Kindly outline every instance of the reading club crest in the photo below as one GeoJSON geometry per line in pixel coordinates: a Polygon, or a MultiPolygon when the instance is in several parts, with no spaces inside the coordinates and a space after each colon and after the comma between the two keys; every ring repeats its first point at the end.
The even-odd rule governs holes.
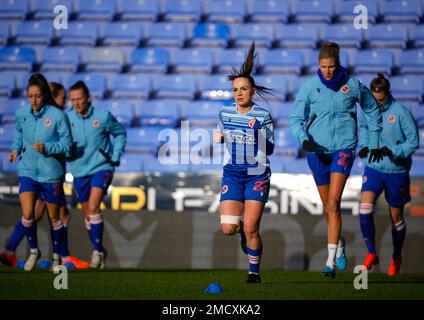
{"type": "Polygon", "coordinates": [[[51,119],[45,119],[44,122],[45,127],[49,127],[52,123],[51,119]]]}
{"type": "Polygon", "coordinates": [[[347,94],[349,91],[349,86],[348,85],[344,85],[344,87],[343,85],[341,89],[342,93],[343,93],[347,94]]]}
{"type": "Polygon", "coordinates": [[[100,125],[100,121],[97,119],[95,119],[95,121],[94,119],[92,123],[93,127],[98,127],[100,125]]]}
{"type": "Polygon", "coordinates": [[[396,121],[396,117],[392,114],[391,113],[388,117],[388,122],[392,124],[393,123],[396,121]]]}

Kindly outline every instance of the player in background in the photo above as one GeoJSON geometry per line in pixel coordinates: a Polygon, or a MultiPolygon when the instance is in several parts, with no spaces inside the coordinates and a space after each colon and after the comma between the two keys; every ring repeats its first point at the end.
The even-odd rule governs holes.
{"type": "MultiPolygon", "coordinates": [[[[88,263],[80,260],[70,255],[68,245],[68,225],[70,221],[70,215],[66,203],[66,198],[64,197],[64,203],[61,203],[60,208],[60,218],[63,223],[63,236],[61,250],[61,263],[64,264],[70,261],[74,264],[76,268],[88,268],[88,263]]],[[[25,236],[25,230],[21,222],[18,221],[8,242],[6,248],[1,255],[1,259],[4,264],[15,267],[17,264],[17,259],[15,253],[17,248],[21,241],[25,236]]],[[[61,84],[54,82],[50,82],[49,86],[57,106],[62,110],[65,108],[66,98],[66,93],[65,89],[61,84]]],[[[35,208],[34,217],[35,222],[38,223],[41,219],[45,209],[45,204],[42,193],[39,193],[35,208]]],[[[52,232],[51,236],[53,236],[52,232]]]]}
{"type": "Polygon", "coordinates": [[[358,141],[357,132],[356,103],[359,103],[362,109],[369,119],[369,134],[370,162],[378,161],[382,158],[378,143],[379,133],[381,129],[381,114],[377,104],[370,91],[357,80],[347,75],[345,69],[340,64],[339,54],[340,49],[337,43],[325,42],[319,50],[319,68],[316,75],[301,86],[295,100],[294,106],[289,118],[289,122],[292,132],[307,153],[308,164],[312,172],[324,208],[327,221],[327,238],[328,258],[323,268],[323,274],[334,278],[336,274],[336,267],[340,270],[345,270],[347,265],[344,240],[341,236],[342,222],[340,206],[344,187],[350,173],[354,158],[355,149],[358,141]]]}
{"type": "MultiPolygon", "coordinates": [[[[42,75],[37,73],[31,76],[28,82],[27,93],[30,104],[16,111],[16,121],[13,144],[10,149],[9,161],[14,162],[19,158],[18,170],[19,176],[19,197],[23,213],[23,217],[15,227],[19,232],[24,231],[30,248],[30,254],[24,265],[25,271],[32,271],[41,255],[37,241],[37,227],[35,219],[35,209],[37,197],[40,193],[45,201],[52,228],[53,251],[52,270],[60,263],[60,253],[63,236],[63,224],[60,218],[60,207],[64,202],[63,186],[65,153],[70,150],[72,139],[68,119],[56,104],[46,80],[42,75]]],[[[6,247],[6,253],[13,254],[16,247],[6,247]]],[[[11,242],[15,241],[13,233],[11,242]]],[[[16,263],[16,259],[10,262],[16,263]]],[[[3,259],[7,256],[2,254],[3,259]]]]}
{"type": "MultiPolygon", "coordinates": [[[[367,162],[364,171],[360,207],[360,227],[368,252],[363,265],[369,269],[379,262],[375,245],[375,227],[373,217],[375,204],[380,194],[384,191],[387,202],[392,224],[392,236],[394,249],[387,274],[391,276],[399,274],[401,262],[401,252],[406,233],[406,225],[403,215],[404,205],[411,201],[410,192],[410,182],[409,171],[412,163],[411,154],[419,148],[418,128],[409,110],[395,99],[391,94],[389,80],[381,74],[372,80],[370,85],[371,91],[378,103],[382,113],[383,129],[380,135],[379,146],[384,159],[378,163],[367,162]]],[[[361,158],[365,158],[369,152],[369,124],[366,117],[360,117],[360,138],[359,145],[361,149],[358,154],[361,158]]]]}
{"type": "Polygon", "coordinates": [[[233,68],[233,72],[228,77],[232,84],[233,95],[235,102],[230,105],[223,106],[220,111],[218,129],[214,133],[214,142],[219,143],[225,143],[225,153],[220,204],[220,218],[222,232],[226,235],[233,235],[239,231],[242,239],[242,249],[248,255],[249,267],[249,272],[246,283],[260,283],[261,279],[259,271],[263,246],[259,232],[261,216],[269,194],[271,172],[267,156],[273,154],[274,144],[273,121],[269,112],[252,101],[253,95],[258,94],[268,93],[272,90],[256,84],[251,74],[254,68],[255,50],[255,43],[252,43],[245,61],[239,70],[233,68]],[[244,211],[244,221],[240,220],[244,211]]]}
{"type": "Polygon", "coordinates": [[[124,150],[126,142],[126,130],[109,111],[95,107],[91,104],[89,90],[84,82],[78,80],[70,89],[70,97],[73,108],[68,113],[73,139],[72,151],[68,154],[70,169],[74,179],[73,183],[78,196],[78,201],[81,205],[85,216],[85,222],[93,248],[91,257],[90,268],[103,269],[105,266],[105,251],[102,243],[104,222],[100,209],[101,202],[113,178],[114,167],[119,166],[120,158],[124,150]]]}

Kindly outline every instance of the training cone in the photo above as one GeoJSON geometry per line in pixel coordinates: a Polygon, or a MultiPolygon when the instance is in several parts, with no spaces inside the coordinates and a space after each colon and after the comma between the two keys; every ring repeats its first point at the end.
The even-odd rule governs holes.
{"type": "Polygon", "coordinates": [[[16,268],[21,269],[23,269],[25,264],[25,260],[22,260],[18,262],[16,266],[16,268]]]}
{"type": "Polygon", "coordinates": [[[219,283],[212,283],[205,289],[205,293],[222,293],[224,291],[222,287],[221,287],[219,283]]]}
{"type": "Polygon", "coordinates": [[[74,264],[75,263],[73,263],[70,261],[69,261],[64,264],[62,265],[64,266],[68,269],[72,269],[76,268],[74,264]]]}
{"type": "Polygon", "coordinates": [[[39,267],[37,268],[40,268],[45,269],[50,267],[50,261],[44,260],[42,261],[40,261],[37,266],[39,267]]]}

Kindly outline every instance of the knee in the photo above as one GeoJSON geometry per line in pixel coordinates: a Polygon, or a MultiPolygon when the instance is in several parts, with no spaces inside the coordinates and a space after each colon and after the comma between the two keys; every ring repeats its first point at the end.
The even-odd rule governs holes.
{"type": "Polygon", "coordinates": [[[254,238],[258,236],[259,234],[259,227],[256,225],[252,225],[244,224],[244,231],[246,238],[247,239],[249,240],[254,238]]]}
{"type": "Polygon", "coordinates": [[[232,235],[236,233],[239,227],[240,223],[240,218],[239,216],[231,215],[222,215],[220,216],[221,224],[221,228],[222,232],[226,235],[232,235]]]}
{"type": "Polygon", "coordinates": [[[327,213],[332,214],[333,214],[339,211],[340,207],[340,200],[332,199],[330,199],[327,201],[326,208],[327,213]]]}
{"type": "Polygon", "coordinates": [[[237,231],[238,227],[237,225],[229,224],[221,224],[221,229],[224,235],[234,235],[237,231]]]}
{"type": "Polygon", "coordinates": [[[99,210],[100,204],[94,203],[88,203],[87,209],[87,213],[90,215],[91,214],[95,214],[99,212],[99,210]]]}

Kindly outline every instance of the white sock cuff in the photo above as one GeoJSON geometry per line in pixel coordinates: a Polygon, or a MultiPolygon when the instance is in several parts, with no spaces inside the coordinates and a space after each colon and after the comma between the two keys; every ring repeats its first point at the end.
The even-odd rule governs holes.
{"type": "Polygon", "coordinates": [[[241,217],[240,216],[230,215],[220,215],[220,223],[223,224],[232,224],[239,225],[241,217]]]}
{"type": "Polygon", "coordinates": [[[362,214],[371,214],[374,210],[374,204],[372,203],[360,203],[360,208],[359,213],[362,214]]]}
{"type": "Polygon", "coordinates": [[[337,249],[337,246],[339,245],[335,244],[329,244],[327,245],[328,249],[337,249]]]}
{"type": "Polygon", "coordinates": [[[32,219],[28,220],[23,217],[22,217],[21,221],[23,226],[28,228],[32,226],[34,223],[34,219],[32,219]]]}
{"type": "Polygon", "coordinates": [[[99,212],[99,214],[89,215],[89,220],[90,224],[98,224],[103,222],[102,216],[99,212]]]}
{"type": "Polygon", "coordinates": [[[396,230],[399,231],[400,231],[406,227],[406,224],[404,220],[403,219],[393,225],[396,230]]]}

